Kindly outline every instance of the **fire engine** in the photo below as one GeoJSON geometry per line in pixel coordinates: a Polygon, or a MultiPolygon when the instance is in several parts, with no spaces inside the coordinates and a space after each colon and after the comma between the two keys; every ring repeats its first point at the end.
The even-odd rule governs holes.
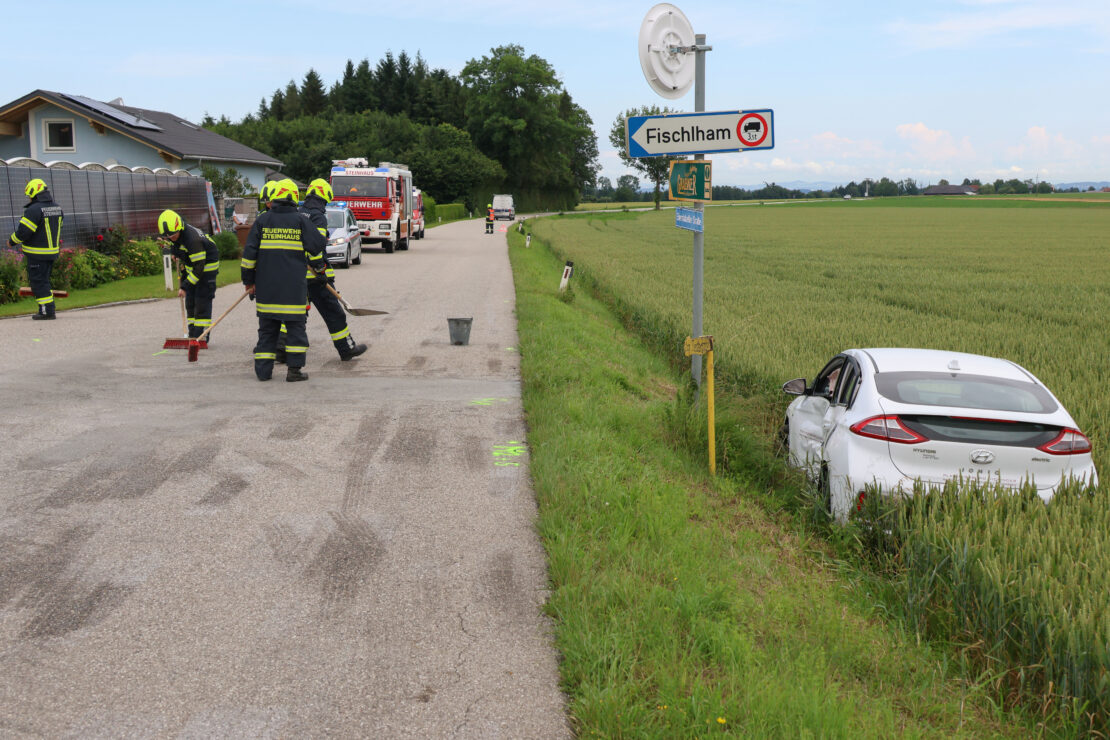
{"type": "Polygon", "coordinates": [[[414,238],[419,240],[424,238],[425,226],[425,211],[422,192],[419,188],[413,188],[414,203],[413,210],[413,234],[414,238]]]}
{"type": "Polygon", "coordinates": [[[413,212],[414,199],[411,173],[405,165],[383,162],[376,167],[370,167],[366,159],[354,158],[345,160],[333,160],[330,181],[336,202],[345,204],[354,215],[365,243],[379,242],[387,253],[408,249],[410,240],[414,235],[413,212]]]}

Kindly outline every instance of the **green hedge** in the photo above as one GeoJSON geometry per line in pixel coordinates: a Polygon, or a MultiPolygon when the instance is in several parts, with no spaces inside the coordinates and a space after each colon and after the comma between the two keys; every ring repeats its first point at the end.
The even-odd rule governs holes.
{"type": "MultiPolygon", "coordinates": [[[[96,250],[63,248],[59,253],[51,273],[51,284],[54,289],[65,290],[76,290],[92,288],[105,283],[129,277],[159,274],[163,270],[161,248],[152,240],[128,241],[124,231],[124,239],[112,239],[109,247],[118,253],[112,254],[96,250]]],[[[5,250],[0,256],[0,304],[19,300],[18,289],[27,282],[23,256],[20,252],[5,250]]]]}
{"type": "Polygon", "coordinates": [[[460,203],[439,204],[435,208],[434,218],[429,218],[426,222],[430,225],[436,223],[463,219],[468,218],[469,215],[465,205],[460,203]]]}
{"type": "Polygon", "coordinates": [[[0,253],[0,304],[13,302],[19,299],[18,289],[23,283],[23,260],[22,253],[4,249],[0,253]]]}
{"type": "Polygon", "coordinates": [[[239,242],[238,237],[234,231],[225,231],[212,235],[212,238],[219,250],[220,260],[240,259],[241,255],[241,248],[239,242]]]}

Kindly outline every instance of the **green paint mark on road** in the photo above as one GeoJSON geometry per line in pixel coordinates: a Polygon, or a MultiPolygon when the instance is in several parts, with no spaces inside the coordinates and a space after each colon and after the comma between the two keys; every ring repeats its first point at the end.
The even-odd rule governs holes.
{"type": "Polygon", "coordinates": [[[161,354],[164,354],[168,352],[168,350],[164,349],[160,351],[153,354],[152,356],[157,356],[161,354]]]}
{"type": "Polygon", "coordinates": [[[482,398],[480,399],[474,399],[470,401],[470,405],[483,406],[490,406],[497,402],[506,403],[510,400],[506,398],[482,398]]]}
{"type": "Polygon", "coordinates": [[[505,443],[495,444],[493,447],[494,466],[508,466],[517,467],[521,464],[508,458],[519,457],[527,451],[526,445],[518,441],[510,441],[505,443]]]}

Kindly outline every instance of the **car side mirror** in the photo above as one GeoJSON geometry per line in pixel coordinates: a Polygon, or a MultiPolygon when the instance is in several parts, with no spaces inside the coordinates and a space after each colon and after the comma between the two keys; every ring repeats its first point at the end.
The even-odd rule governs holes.
{"type": "Polygon", "coordinates": [[[789,381],[783,384],[782,390],[785,394],[797,396],[805,395],[808,393],[807,382],[805,378],[798,378],[789,381]]]}

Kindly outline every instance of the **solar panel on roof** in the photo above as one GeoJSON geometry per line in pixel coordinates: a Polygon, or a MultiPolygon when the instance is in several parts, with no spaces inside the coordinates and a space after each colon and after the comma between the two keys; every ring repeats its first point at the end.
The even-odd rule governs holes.
{"type": "Polygon", "coordinates": [[[156,131],[163,131],[160,127],[154,124],[122,111],[107,104],[81,96],[62,93],[64,97],[131,127],[156,131]]]}

